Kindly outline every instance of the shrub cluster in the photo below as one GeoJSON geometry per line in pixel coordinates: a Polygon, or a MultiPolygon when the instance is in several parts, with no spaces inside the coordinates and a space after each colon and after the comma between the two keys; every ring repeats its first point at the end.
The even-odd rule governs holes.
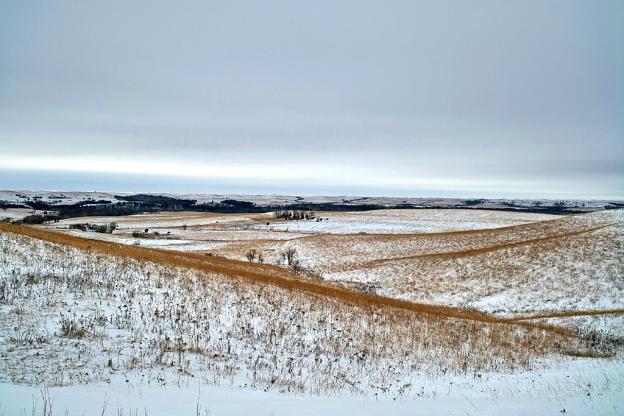
{"type": "Polygon", "coordinates": [[[315,218],[314,212],[306,210],[280,210],[273,213],[274,218],[279,219],[281,218],[287,220],[309,220],[315,218]]]}
{"type": "Polygon", "coordinates": [[[117,227],[117,222],[113,222],[106,224],[90,224],[86,223],[70,224],[69,229],[75,229],[83,231],[92,231],[100,233],[112,234],[117,227]]]}

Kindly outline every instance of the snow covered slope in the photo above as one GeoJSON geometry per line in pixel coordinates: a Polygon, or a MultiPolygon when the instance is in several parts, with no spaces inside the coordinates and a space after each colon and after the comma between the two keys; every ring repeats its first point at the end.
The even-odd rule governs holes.
{"type": "Polygon", "coordinates": [[[94,250],[80,250],[4,232],[0,236],[0,414],[30,413],[34,405],[39,413],[45,400],[54,402],[54,414],[96,414],[135,414],[171,414],[170,401],[176,402],[175,412],[210,414],[463,414],[525,414],[531,412],[578,414],[617,414],[623,410],[618,399],[624,392],[624,370],[619,343],[595,334],[573,334],[548,327],[532,327],[445,318],[430,314],[357,306],[322,297],[207,273],[100,253],[94,250]],[[36,386],[52,386],[41,395],[36,386]]]}

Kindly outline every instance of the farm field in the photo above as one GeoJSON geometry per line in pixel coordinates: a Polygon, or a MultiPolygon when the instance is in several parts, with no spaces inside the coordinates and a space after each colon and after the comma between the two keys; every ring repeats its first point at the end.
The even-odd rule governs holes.
{"type": "Polygon", "coordinates": [[[250,244],[275,241],[294,240],[323,235],[340,234],[351,240],[367,234],[408,234],[485,229],[524,224],[558,218],[554,215],[476,210],[450,210],[418,209],[414,210],[381,210],[358,212],[315,212],[313,219],[294,221],[276,219],[272,213],[249,214],[219,214],[196,212],[167,212],[109,217],[79,217],[48,224],[48,228],[70,232],[82,236],[136,243],[181,249],[187,244],[189,251],[202,251],[197,247],[203,244],[209,248],[220,243],[224,249],[218,253],[234,258],[244,258],[243,254],[237,252],[235,243],[246,242],[250,244]],[[84,223],[104,225],[115,221],[117,228],[111,236],[100,235],[72,230],[70,226],[84,223]]]}
{"type": "Polygon", "coordinates": [[[208,254],[245,261],[250,250],[254,250],[264,263],[290,268],[284,253],[291,250],[302,279],[318,279],[366,292],[412,301],[476,309],[503,316],[553,310],[622,309],[622,263],[620,259],[624,250],[621,238],[624,216],[622,209],[570,216],[475,210],[383,210],[348,213],[315,213],[313,219],[294,221],[277,220],[270,214],[251,214],[159,213],[121,217],[79,218],[53,223],[48,227],[77,235],[136,245],[208,254]],[[104,224],[117,220],[118,227],[111,235],[69,230],[69,225],[84,222],[104,224]]]}
{"type": "Polygon", "coordinates": [[[246,414],[264,404],[265,414],[310,414],[342,412],[347,406],[351,414],[523,414],[529,407],[546,413],[617,414],[624,411],[619,399],[624,392],[624,295],[624,211],[612,210],[566,216],[482,210],[418,210],[307,213],[308,219],[286,220],[271,213],[233,214],[166,212],[123,216],[74,218],[32,227],[0,223],[1,342],[0,410],[12,414],[56,401],[55,414],[92,412],[167,414],[158,397],[186,397],[187,414],[246,414]],[[78,224],[104,225],[117,223],[111,234],[81,230],[78,224]],[[38,397],[24,405],[6,404],[8,397],[38,397]]]}

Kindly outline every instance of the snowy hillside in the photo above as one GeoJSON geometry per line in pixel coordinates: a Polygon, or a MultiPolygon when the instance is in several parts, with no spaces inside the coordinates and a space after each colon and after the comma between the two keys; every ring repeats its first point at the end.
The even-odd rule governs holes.
{"type": "Polygon", "coordinates": [[[546,328],[455,319],[383,308],[366,308],[306,294],[190,270],[70,248],[4,232],[0,236],[0,381],[0,409],[31,411],[32,403],[17,403],[11,398],[28,397],[32,390],[14,384],[53,387],[36,400],[40,408],[47,394],[56,397],[76,414],[100,414],[109,394],[122,401],[108,405],[109,414],[119,414],[119,408],[145,410],[154,415],[167,413],[158,405],[159,390],[167,397],[199,397],[186,407],[195,413],[195,402],[209,409],[211,399],[224,415],[237,413],[235,406],[226,411],[218,396],[249,403],[238,408],[239,414],[248,414],[259,403],[265,403],[266,414],[305,414],[315,408],[336,411],[341,405],[379,398],[383,404],[350,407],[365,414],[408,414],[422,406],[436,413],[462,411],[473,403],[474,409],[507,409],[509,397],[518,406],[536,401],[549,410],[597,409],[606,414],[620,407],[615,398],[622,393],[622,364],[615,346],[546,328]],[[64,401],[69,391],[95,398],[91,403],[64,401]],[[573,356],[613,357],[608,359],[578,359],[573,356]],[[205,397],[198,393],[198,384],[204,385],[205,397]],[[105,389],[101,383],[111,383],[117,387],[105,389]]]}

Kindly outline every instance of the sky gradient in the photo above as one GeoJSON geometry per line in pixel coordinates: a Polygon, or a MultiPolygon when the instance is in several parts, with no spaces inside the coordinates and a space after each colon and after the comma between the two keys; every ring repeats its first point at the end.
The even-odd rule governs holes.
{"type": "Polygon", "coordinates": [[[450,1],[430,2],[402,1],[233,2],[9,1],[0,2],[0,188],[117,191],[324,194],[426,196],[581,198],[624,198],[624,1],[450,1]]]}

